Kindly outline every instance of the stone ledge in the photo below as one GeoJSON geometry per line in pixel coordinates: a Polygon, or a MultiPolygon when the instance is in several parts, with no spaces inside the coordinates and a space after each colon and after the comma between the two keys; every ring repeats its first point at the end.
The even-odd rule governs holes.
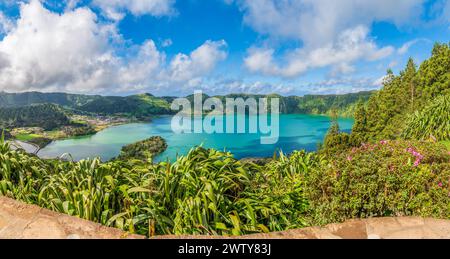
{"type": "MultiPolygon", "coordinates": [[[[257,234],[240,237],[229,237],[225,239],[243,238],[244,239],[450,239],[450,220],[428,219],[416,217],[400,217],[396,218],[384,218],[358,219],[350,220],[346,222],[338,224],[331,224],[324,227],[313,227],[263,234],[257,234]]],[[[154,238],[183,239],[221,239],[224,237],[204,236],[162,236],[154,238]]]]}
{"type": "Polygon", "coordinates": [[[96,223],[58,213],[32,205],[25,204],[5,197],[0,197],[0,238],[5,239],[141,239],[145,236],[133,235],[114,228],[109,228],[96,223]]]}
{"type": "MultiPolygon", "coordinates": [[[[0,239],[117,239],[143,239],[145,236],[133,235],[117,229],[105,227],[99,224],[55,212],[32,205],[25,204],[5,197],[0,197],[0,239]]],[[[228,237],[230,238],[253,239],[450,239],[450,220],[444,220],[414,217],[399,217],[397,218],[375,218],[362,220],[358,219],[352,220],[339,224],[333,224],[323,227],[314,227],[263,234],[250,235],[241,237],[228,237]]],[[[160,236],[156,239],[224,239],[224,237],[210,236],[160,236]]]]}

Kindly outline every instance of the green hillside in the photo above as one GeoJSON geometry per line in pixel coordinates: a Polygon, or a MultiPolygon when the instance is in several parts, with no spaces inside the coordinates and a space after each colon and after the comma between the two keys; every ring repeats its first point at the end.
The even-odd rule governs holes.
{"type": "Polygon", "coordinates": [[[63,125],[67,125],[70,124],[70,120],[62,109],[58,105],[54,104],[36,104],[27,106],[12,108],[0,108],[0,127],[9,129],[23,127],[40,127],[46,130],[51,130],[63,125]]]}
{"type": "Polygon", "coordinates": [[[353,138],[357,138],[361,142],[374,141],[386,139],[396,139],[405,136],[421,139],[427,139],[434,136],[446,141],[449,135],[447,123],[448,119],[448,105],[443,96],[450,94],[450,44],[436,44],[429,59],[424,61],[418,69],[414,61],[410,59],[405,69],[395,76],[392,71],[388,71],[383,88],[371,97],[366,107],[359,109],[355,117],[357,118],[353,132],[353,138]],[[420,134],[417,130],[423,130],[420,134]]]}
{"type": "MultiPolygon", "coordinates": [[[[141,94],[124,97],[116,96],[98,96],[57,93],[40,93],[36,92],[22,93],[10,93],[0,92],[0,107],[19,107],[37,104],[51,103],[59,105],[74,112],[80,112],[107,115],[113,115],[118,114],[132,116],[139,118],[146,118],[152,115],[171,114],[175,113],[170,108],[171,103],[176,97],[156,97],[150,94],[141,94]]],[[[362,92],[342,95],[308,95],[301,97],[297,96],[263,95],[239,94],[232,94],[224,96],[213,96],[221,99],[224,103],[226,98],[242,98],[246,99],[250,97],[257,98],[280,98],[280,112],[284,114],[302,113],[303,114],[329,114],[333,111],[339,115],[349,117],[353,116],[356,105],[359,101],[367,102],[372,92],[362,92]]],[[[186,97],[193,103],[194,99],[192,95],[186,97]]],[[[210,97],[204,93],[203,100],[210,97]]]]}
{"type": "Polygon", "coordinates": [[[2,92],[0,95],[0,107],[7,108],[21,107],[30,105],[50,103],[59,105],[75,112],[83,112],[107,115],[120,114],[128,115],[138,117],[148,117],[152,115],[171,113],[169,103],[163,99],[155,97],[149,94],[135,95],[126,97],[112,96],[87,95],[60,93],[41,93],[37,92],[17,93],[8,93],[2,92]]]}

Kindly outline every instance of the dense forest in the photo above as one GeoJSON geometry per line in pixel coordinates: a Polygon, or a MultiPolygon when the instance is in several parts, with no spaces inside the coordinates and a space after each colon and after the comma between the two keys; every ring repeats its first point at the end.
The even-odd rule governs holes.
{"type": "Polygon", "coordinates": [[[433,49],[431,58],[423,62],[418,69],[412,58],[410,59],[405,69],[396,76],[389,70],[384,80],[384,87],[373,95],[365,106],[360,104],[355,115],[356,121],[352,136],[356,144],[369,141],[388,139],[395,139],[403,136],[424,139],[448,140],[449,131],[450,112],[448,102],[450,91],[450,44],[436,44],[433,49]],[[424,130],[419,133],[419,129],[424,130]]]}
{"type": "MultiPolygon", "coordinates": [[[[60,93],[40,93],[36,92],[22,93],[10,93],[0,92],[0,107],[18,107],[36,104],[51,103],[59,105],[69,110],[74,113],[88,113],[104,115],[119,115],[132,116],[141,119],[146,119],[152,115],[171,114],[175,113],[170,108],[170,104],[176,97],[156,97],[150,94],[143,94],[124,97],[114,96],[98,96],[80,95],[60,93]]],[[[356,105],[359,101],[366,102],[369,98],[372,92],[362,92],[342,95],[308,95],[301,97],[296,96],[264,95],[234,94],[223,96],[215,96],[223,101],[227,98],[247,98],[251,97],[258,98],[280,98],[280,112],[286,114],[302,113],[303,114],[330,114],[334,112],[341,116],[349,117],[353,116],[356,105]]],[[[186,97],[193,101],[193,95],[186,97]]],[[[210,96],[204,94],[204,100],[210,96]]]]}
{"type": "Polygon", "coordinates": [[[351,134],[341,133],[338,126],[335,122],[324,141],[324,146],[328,153],[338,152],[345,148],[358,147],[362,144],[382,141],[402,139],[411,140],[420,140],[445,143],[450,141],[450,44],[436,44],[433,49],[431,57],[423,62],[418,69],[412,58],[408,62],[406,68],[396,75],[389,69],[383,83],[383,88],[372,95],[367,103],[360,102],[356,105],[355,122],[351,134]]]}
{"type": "Polygon", "coordinates": [[[302,97],[289,97],[284,100],[286,109],[287,109],[286,113],[315,114],[325,114],[330,115],[334,113],[340,116],[349,117],[353,117],[356,110],[356,107],[359,102],[363,102],[364,103],[368,101],[370,97],[374,92],[361,92],[359,93],[353,93],[341,95],[306,95],[302,97]]]}
{"type": "Polygon", "coordinates": [[[75,113],[91,113],[101,115],[123,114],[140,118],[148,117],[152,115],[165,114],[171,113],[170,105],[165,99],[155,97],[149,94],[135,95],[126,97],[112,96],[86,95],[59,93],[41,93],[37,92],[17,93],[10,93],[0,92],[0,107],[19,107],[40,104],[50,103],[59,105],[75,113]]]}
{"type": "Polygon", "coordinates": [[[63,110],[58,105],[52,104],[39,104],[35,105],[32,105],[14,108],[0,108],[0,127],[9,129],[23,127],[40,127],[46,130],[51,130],[61,126],[70,124],[70,120],[63,110]]]}

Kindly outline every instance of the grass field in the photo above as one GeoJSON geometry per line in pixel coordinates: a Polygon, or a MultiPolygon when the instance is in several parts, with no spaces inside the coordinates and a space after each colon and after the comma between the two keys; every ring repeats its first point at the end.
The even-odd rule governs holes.
{"type": "Polygon", "coordinates": [[[37,138],[41,137],[40,135],[34,134],[19,134],[15,136],[17,140],[24,141],[29,141],[34,139],[37,138]]]}

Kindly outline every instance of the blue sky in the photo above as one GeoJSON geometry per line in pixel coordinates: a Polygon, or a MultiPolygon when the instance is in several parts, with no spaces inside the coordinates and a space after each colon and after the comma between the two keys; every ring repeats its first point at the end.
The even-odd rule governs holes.
{"type": "Polygon", "coordinates": [[[59,91],[121,95],[148,92],[158,95],[186,95],[200,89],[209,94],[221,94],[241,92],[262,93],[277,93],[288,95],[343,93],[377,89],[388,67],[398,73],[404,66],[408,58],[413,57],[418,64],[429,56],[434,42],[450,42],[450,1],[401,0],[397,1],[379,0],[196,0],[32,0],[22,1],[2,0],[0,6],[0,90],[12,92],[19,91],[59,91]]]}

